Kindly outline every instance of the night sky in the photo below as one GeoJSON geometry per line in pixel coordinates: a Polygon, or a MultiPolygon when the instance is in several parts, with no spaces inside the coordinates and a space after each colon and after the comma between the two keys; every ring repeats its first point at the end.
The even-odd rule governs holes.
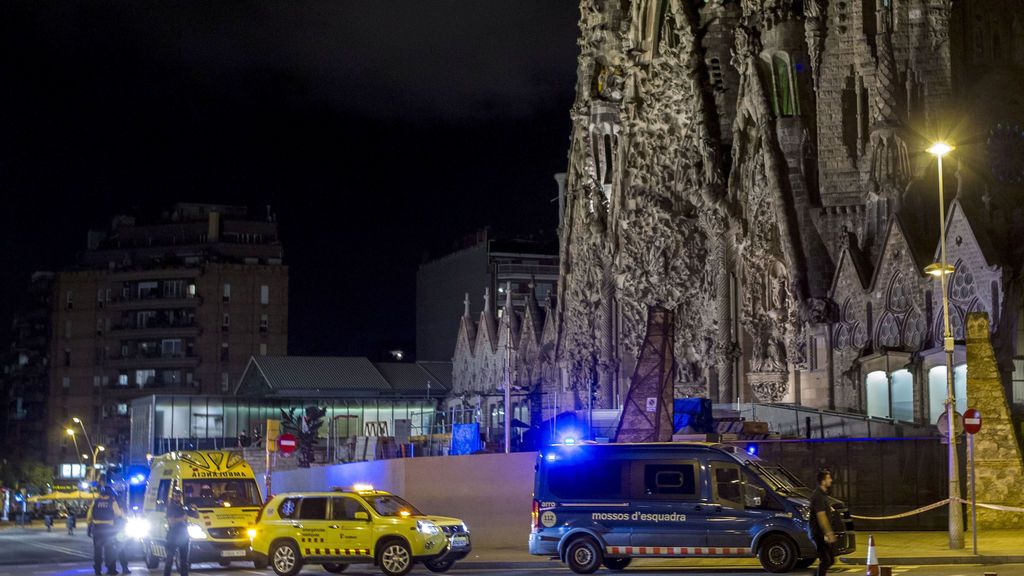
{"type": "Polygon", "coordinates": [[[6,328],[34,270],[69,266],[84,247],[88,228],[106,227],[114,213],[156,213],[179,201],[246,204],[261,216],[269,203],[278,215],[287,263],[291,266],[290,354],[371,355],[392,346],[414,349],[415,270],[426,255],[439,256],[486,224],[500,234],[553,236],[557,218],[555,172],[565,171],[576,64],[577,0],[343,0],[288,2],[168,1],[164,2],[7,0],[0,8],[0,235],[0,320],[6,328]]]}

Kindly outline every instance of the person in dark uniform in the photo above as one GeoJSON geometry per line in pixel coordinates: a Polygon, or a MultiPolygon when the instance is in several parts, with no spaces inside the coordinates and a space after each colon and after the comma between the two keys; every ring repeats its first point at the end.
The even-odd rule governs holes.
{"type": "Polygon", "coordinates": [[[832,528],[830,519],[831,507],[828,500],[827,493],[832,484],[832,477],[830,471],[824,470],[817,473],[817,479],[818,486],[811,496],[810,505],[810,521],[811,535],[817,549],[819,561],[816,573],[817,576],[823,576],[827,574],[829,569],[834,563],[832,544],[837,540],[832,528]]]}
{"type": "Polygon", "coordinates": [[[98,496],[89,507],[87,515],[87,522],[91,529],[94,547],[94,570],[96,575],[100,575],[104,562],[107,568],[107,574],[114,576],[118,574],[116,567],[116,548],[117,544],[115,522],[124,516],[112,490],[101,480],[98,496]]]}
{"type": "MultiPolygon", "coordinates": [[[[123,517],[114,522],[117,536],[117,558],[122,570],[121,571],[122,574],[130,574],[131,572],[128,565],[127,554],[128,547],[131,541],[124,532],[127,521],[127,517],[123,517]]],[[[122,499],[119,495],[117,498],[119,502],[124,504],[123,510],[129,510],[127,498],[122,499]]]]}
{"type": "Polygon", "coordinates": [[[188,525],[187,509],[183,503],[183,496],[180,488],[175,488],[166,509],[166,518],[168,527],[167,538],[167,556],[165,560],[164,576],[170,576],[172,572],[173,562],[176,552],[179,556],[179,566],[181,576],[188,576],[189,568],[189,560],[190,540],[187,529],[188,525]]]}

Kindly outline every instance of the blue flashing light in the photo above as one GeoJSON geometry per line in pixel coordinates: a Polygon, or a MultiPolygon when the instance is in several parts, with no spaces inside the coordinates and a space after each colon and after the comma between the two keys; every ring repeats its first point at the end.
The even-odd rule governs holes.
{"type": "Polygon", "coordinates": [[[130,478],[130,483],[135,486],[140,485],[144,483],[146,479],[144,475],[140,474],[136,474],[130,478]]]}
{"type": "Polygon", "coordinates": [[[563,443],[566,445],[574,445],[576,442],[575,438],[571,437],[568,437],[564,438],[563,443]]]}
{"type": "Polygon", "coordinates": [[[16,500],[14,501],[20,502],[23,500],[22,496],[19,494],[15,494],[14,499],[16,500]]]}
{"type": "Polygon", "coordinates": [[[546,455],[546,459],[548,462],[552,462],[558,459],[558,455],[556,453],[552,452],[546,455]]]}
{"type": "Polygon", "coordinates": [[[746,452],[750,455],[756,456],[758,452],[758,448],[756,444],[748,444],[746,448],[746,452]]]}
{"type": "Polygon", "coordinates": [[[80,482],[79,486],[81,490],[88,490],[90,487],[90,483],[86,481],[81,481],[83,482],[80,482]]]}

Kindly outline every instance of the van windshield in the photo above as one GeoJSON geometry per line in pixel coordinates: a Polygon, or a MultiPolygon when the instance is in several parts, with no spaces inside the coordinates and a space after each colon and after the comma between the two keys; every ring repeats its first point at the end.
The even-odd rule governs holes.
{"type": "Polygon", "coordinates": [[[794,494],[799,493],[803,486],[799,481],[780,466],[766,466],[758,462],[748,459],[747,464],[760,478],[775,490],[782,492],[794,494]]]}
{"type": "Polygon", "coordinates": [[[419,511],[405,500],[395,495],[381,495],[375,496],[363,495],[364,498],[380,516],[423,516],[423,513],[419,511]]]}
{"type": "Polygon", "coordinates": [[[184,503],[189,506],[200,508],[250,506],[261,506],[259,491],[256,484],[252,479],[203,479],[201,480],[183,480],[182,485],[184,503]]]}

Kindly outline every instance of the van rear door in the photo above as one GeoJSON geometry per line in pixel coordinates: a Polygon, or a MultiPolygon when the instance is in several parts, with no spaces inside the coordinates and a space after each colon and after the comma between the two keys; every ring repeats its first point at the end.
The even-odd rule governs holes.
{"type": "Polygon", "coordinates": [[[684,553],[671,550],[644,550],[649,547],[660,548],[687,548],[707,546],[707,515],[708,505],[699,463],[695,460],[637,460],[632,462],[630,483],[634,514],[631,523],[632,531],[630,541],[634,555],[671,555],[684,553]]]}

